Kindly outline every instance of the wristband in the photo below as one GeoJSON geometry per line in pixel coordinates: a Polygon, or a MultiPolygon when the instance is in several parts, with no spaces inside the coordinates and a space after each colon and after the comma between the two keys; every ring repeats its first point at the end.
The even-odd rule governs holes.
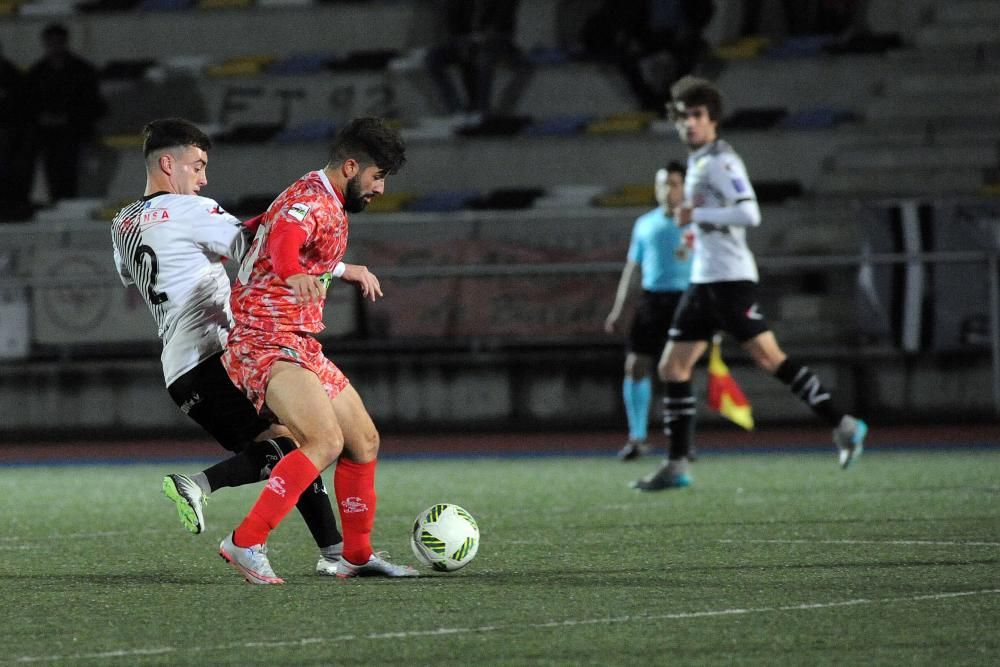
{"type": "Polygon", "coordinates": [[[335,266],[331,273],[332,277],[339,278],[343,276],[346,270],[346,264],[343,262],[338,262],[335,266]]]}

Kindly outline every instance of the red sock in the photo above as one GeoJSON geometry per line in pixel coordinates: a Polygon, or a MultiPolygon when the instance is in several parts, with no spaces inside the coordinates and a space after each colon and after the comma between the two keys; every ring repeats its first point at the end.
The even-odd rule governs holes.
{"type": "Polygon", "coordinates": [[[300,450],[296,449],[282,458],[273,469],[265,486],[250,512],[234,532],[233,541],[238,546],[251,546],[265,543],[269,532],[274,529],[295,505],[301,494],[317,476],[320,472],[308,457],[300,450]]]}
{"type": "Polygon", "coordinates": [[[334,484],[341,521],[341,528],[344,540],[343,557],[348,561],[355,564],[367,563],[372,553],[370,536],[373,528],[376,507],[375,478],[376,460],[361,465],[342,456],[337,462],[334,475],[334,484]]]}

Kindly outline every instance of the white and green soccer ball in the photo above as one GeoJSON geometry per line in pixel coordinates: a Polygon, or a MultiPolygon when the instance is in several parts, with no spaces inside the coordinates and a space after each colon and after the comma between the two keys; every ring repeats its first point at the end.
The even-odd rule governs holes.
{"type": "Polygon", "coordinates": [[[419,514],[414,521],[411,537],[411,547],[417,559],[435,570],[449,572],[460,569],[472,561],[478,551],[480,536],[478,525],[474,518],[464,509],[454,504],[440,503],[432,506],[419,514]]]}

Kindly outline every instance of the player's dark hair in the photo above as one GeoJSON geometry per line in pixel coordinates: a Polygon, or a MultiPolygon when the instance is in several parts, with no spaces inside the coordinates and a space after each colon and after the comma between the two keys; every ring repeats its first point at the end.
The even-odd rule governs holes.
{"type": "Polygon", "coordinates": [[[180,118],[167,118],[155,120],[147,124],[143,130],[143,154],[145,158],[155,151],[166,148],[193,146],[208,151],[212,145],[211,139],[193,123],[180,118]]]}
{"type": "Polygon", "coordinates": [[[670,88],[671,100],[668,104],[668,110],[672,119],[676,120],[677,106],[678,101],[686,108],[698,106],[706,106],[710,120],[718,122],[721,118],[723,110],[722,96],[718,88],[708,80],[692,76],[685,76],[674,83],[670,88]]]}
{"type": "Polygon", "coordinates": [[[355,159],[359,164],[369,165],[373,164],[388,174],[397,173],[406,162],[405,145],[397,130],[388,127],[381,118],[366,117],[353,119],[338,132],[331,145],[328,165],[339,164],[348,159],[355,159]]]}
{"type": "Polygon", "coordinates": [[[674,160],[669,161],[664,169],[669,173],[678,173],[685,177],[686,173],[686,165],[680,161],[674,160]]]}

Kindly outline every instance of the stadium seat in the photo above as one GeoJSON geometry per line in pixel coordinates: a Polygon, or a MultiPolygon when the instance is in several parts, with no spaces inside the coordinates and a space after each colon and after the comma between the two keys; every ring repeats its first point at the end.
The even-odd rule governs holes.
{"type": "Polygon", "coordinates": [[[272,56],[245,56],[228,59],[223,62],[206,66],[205,75],[212,77],[226,77],[253,76],[261,74],[265,69],[277,60],[272,56]]]}
{"type": "Polygon", "coordinates": [[[779,44],[771,46],[763,51],[763,56],[773,59],[815,57],[822,55],[824,51],[833,41],[832,37],[823,35],[790,37],[779,44]]]}
{"type": "Polygon", "coordinates": [[[475,210],[490,209],[503,209],[508,210],[530,208],[535,200],[544,194],[545,190],[538,188],[500,188],[468,202],[468,207],[475,210]]]}
{"type": "Polygon", "coordinates": [[[456,130],[456,135],[468,137],[489,136],[508,136],[517,134],[532,121],[528,116],[514,116],[498,115],[485,118],[479,123],[473,125],[461,127],[456,130]]]}
{"type": "Polygon", "coordinates": [[[860,115],[850,110],[824,107],[807,109],[800,109],[781,119],[778,125],[781,129],[804,130],[813,130],[828,129],[847,122],[854,122],[860,120],[860,115]]]}
{"type": "Polygon", "coordinates": [[[783,108],[757,108],[755,109],[737,109],[724,119],[721,124],[721,128],[725,130],[765,130],[773,128],[784,119],[788,112],[783,108]]]}
{"type": "Polygon", "coordinates": [[[602,134],[639,133],[644,132],[652,121],[656,118],[656,114],[651,112],[629,112],[614,114],[605,118],[593,121],[586,126],[586,134],[602,134]]]}
{"type": "Polygon", "coordinates": [[[274,138],[283,129],[281,125],[276,123],[262,123],[258,124],[252,124],[238,125],[215,136],[215,140],[221,143],[242,144],[264,143],[274,138]]]}
{"type": "Polygon", "coordinates": [[[407,210],[417,212],[452,212],[464,209],[469,202],[480,196],[478,191],[466,190],[462,191],[450,191],[428,194],[418,197],[408,205],[407,210]]]}
{"type": "Polygon", "coordinates": [[[585,127],[595,120],[593,116],[584,114],[554,117],[534,122],[522,130],[522,135],[527,136],[570,136],[582,133],[585,127]]]}
{"type": "Polygon", "coordinates": [[[144,11],[181,11],[190,9],[193,6],[194,0],[141,0],[140,9],[144,11]]]}
{"type": "Polygon", "coordinates": [[[336,126],[332,122],[323,120],[317,120],[281,130],[274,139],[280,144],[299,143],[323,142],[331,138],[334,134],[336,130],[336,126]]]}
{"type": "Polygon", "coordinates": [[[291,55],[266,65],[263,72],[273,75],[292,75],[309,74],[324,71],[336,57],[333,53],[321,54],[299,54],[291,55]]]}
{"type": "Polygon", "coordinates": [[[136,60],[114,60],[106,62],[100,71],[100,78],[110,80],[119,80],[138,79],[143,77],[149,69],[157,64],[155,60],[151,59],[138,59],[136,60]]]}
{"type": "Polygon", "coordinates": [[[629,184],[616,191],[599,196],[594,199],[594,204],[599,207],[606,208],[631,207],[650,207],[656,204],[654,189],[652,185],[641,184],[629,184]]]}

